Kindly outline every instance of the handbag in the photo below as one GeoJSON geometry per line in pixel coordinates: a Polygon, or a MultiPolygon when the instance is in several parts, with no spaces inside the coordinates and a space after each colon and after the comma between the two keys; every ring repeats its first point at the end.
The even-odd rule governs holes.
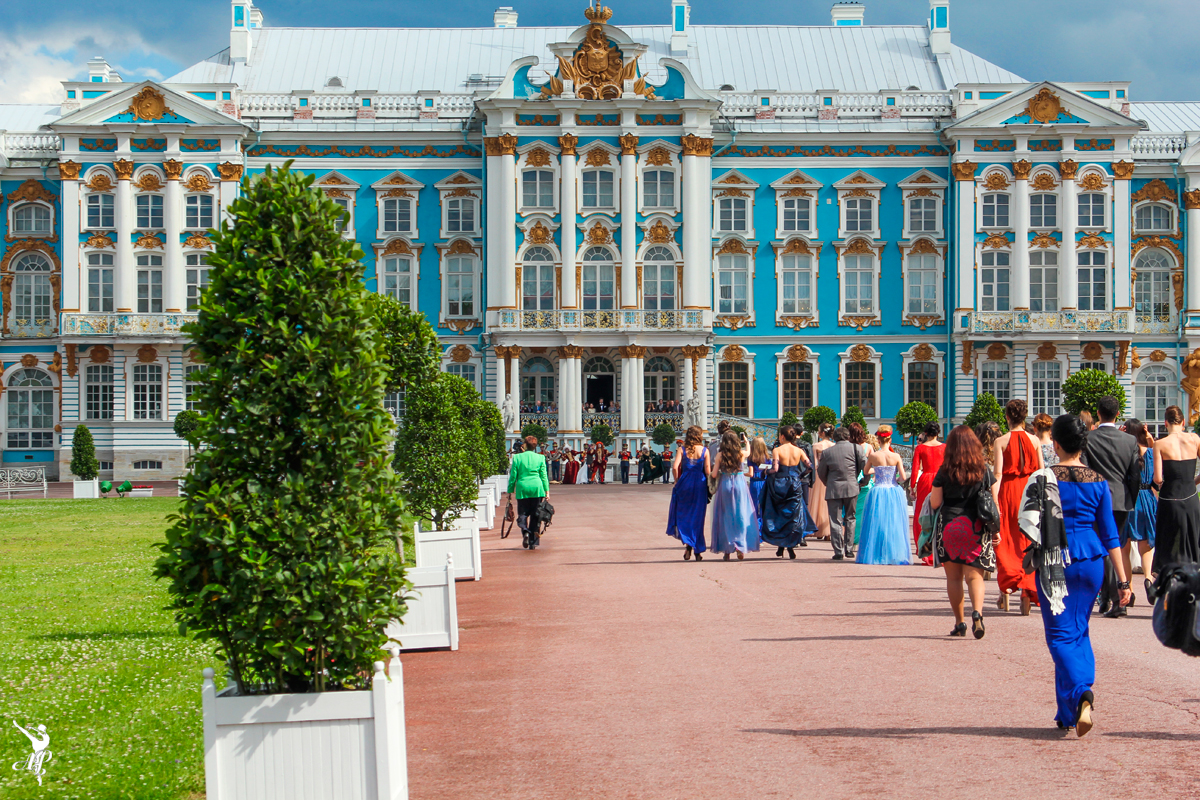
{"type": "Polygon", "coordinates": [[[1154,587],[1157,597],[1153,615],[1153,629],[1160,642],[1168,648],[1177,649],[1190,656],[1200,656],[1200,617],[1197,600],[1200,595],[1200,565],[1188,562],[1169,564],[1157,578],[1154,587]]]}
{"type": "Polygon", "coordinates": [[[985,480],[981,482],[981,486],[976,495],[976,509],[977,519],[983,524],[985,534],[994,535],[999,533],[1001,523],[1000,512],[990,488],[992,474],[989,468],[985,474],[985,480]]]}
{"type": "Polygon", "coordinates": [[[554,507],[543,497],[532,515],[531,523],[534,530],[540,531],[539,535],[544,534],[551,523],[554,513],[554,507]]]}

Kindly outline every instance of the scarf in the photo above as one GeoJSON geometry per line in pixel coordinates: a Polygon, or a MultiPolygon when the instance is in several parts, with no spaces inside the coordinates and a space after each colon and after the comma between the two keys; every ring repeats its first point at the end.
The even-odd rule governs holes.
{"type": "Polygon", "coordinates": [[[1052,469],[1042,469],[1033,473],[1029,478],[1022,497],[1019,515],[1019,528],[1033,542],[1026,551],[1023,565],[1026,572],[1035,572],[1044,593],[1049,600],[1052,613],[1058,615],[1065,611],[1064,598],[1068,595],[1064,567],[1070,563],[1058,484],[1052,469]]]}

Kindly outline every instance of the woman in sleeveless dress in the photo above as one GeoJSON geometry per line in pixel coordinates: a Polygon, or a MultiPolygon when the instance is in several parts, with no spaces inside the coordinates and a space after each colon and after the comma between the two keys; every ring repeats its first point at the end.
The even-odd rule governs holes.
{"type": "Polygon", "coordinates": [[[856,558],[857,563],[887,565],[907,565],[911,563],[907,524],[907,497],[900,484],[906,479],[901,457],[891,447],[892,428],[882,424],[876,434],[881,447],[868,457],[866,469],[873,477],[874,486],[864,506],[862,526],[856,558]]]}
{"type": "Polygon", "coordinates": [[[1133,542],[1137,543],[1140,559],[1143,566],[1144,581],[1148,603],[1153,606],[1154,594],[1152,587],[1151,568],[1155,538],[1158,498],[1153,486],[1154,468],[1153,448],[1154,440],[1145,425],[1136,419],[1130,418],[1125,423],[1124,430],[1135,438],[1138,444],[1142,465],[1139,491],[1133,508],[1128,515],[1124,529],[1121,533],[1123,561],[1126,575],[1132,575],[1131,551],[1133,542]]]}
{"type": "Polygon", "coordinates": [[[1167,564],[1200,561],[1200,501],[1197,497],[1195,479],[1197,451],[1200,446],[1200,436],[1184,430],[1184,416],[1178,405],[1166,408],[1165,419],[1168,434],[1154,444],[1154,483],[1160,484],[1155,534],[1155,544],[1152,569],[1152,574],[1159,575],[1167,564]]]}
{"type": "Polygon", "coordinates": [[[1040,442],[1023,430],[1027,408],[1026,401],[1014,398],[1004,407],[1009,432],[995,441],[994,472],[1000,479],[996,498],[1001,517],[1001,540],[996,546],[997,578],[999,593],[997,608],[1007,612],[1010,593],[1020,592],[1020,608],[1022,616],[1029,615],[1031,607],[1039,602],[1034,576],[1025,572],[1023,566],[1025,550],[1029,542],[1019,527],[1019,514],[1023,495],[1030,475],[1043,467],[1040,442]]]}
{"type": "Polygon", "coordinates": [[[711,466],[711,475],[718,480],[718,486],[713,498],[713,514],[711,534],[712,551],[724,553],[724,560],[729,560],[732,553],[736,552],[739,560],[743,559],[746,552],[759,550],[759,538],[757,512],[751,499],[746,475],[745,460],[749,453],[748,443],[730,431],[722,435],[716,460],[711,466]]]}
{"type": "Polygon", "coordinates": [[[1034,419],[1033,423],[1036,436],[1040,444],[1043,458],[1043,464],[1047,468],[1057,464],[1059,460],[1052,441],[1050,432],[1054,420],[1047,413],[1040,413],[1034,419]]]}
{"type": "MultiPolygon", "coordinates": [[[[913,519],[913,539],[915,548],[920,539],[920,527],[919,518],[923,503],[930,493],[933,486],[933,480],[942,464],[944,456],[944,445],[938,441],[941,430],[936,422],[929,422],[923,431],[924,441],[915,447],[910,482],[915,492],[915,505],[913,519]]],[[[933,557],[925,557],[924,563],[931,566],[933,557]]]]}
{"type": "MultiPolygon", "coordinates": [[[[756,509],[761,509],[761,498],[767,478],[767,474],[772,466],[771,452],[767,446],[762,436],[754,438],[750,446],[750,454],[747,460],[749,471],[749,488],[752,501],[756,509]]],[[[760,535],[762,531],[762,522],[760,513],[759,521],[760,535]]]]}
{"type": "MultiPolygon", "coordinates": [[[[860,489],[855,502],[856,525],[853,532],[847,532],[847,556],[853,556],[862,527],[863,511],[865,503],[873,484],[869,481],[864,485],[860,483],[860,489]]],[[[864,427],[858,423],[851,423],[848,427],[850,434],[850,441],[858,448],[862,455],[864,463],[869,456],[875,452],[875,448],[868,442],[868,435],[864,427]]],[[[866,476],[861,472],[857,477],[861,481],[866,476]]]]}
{"type": "Polygon", "coordinates": [[[794,550],[795,546],[807,546],[803,538],[812,533],[816,527],[807,510],[804,478],[811,466],[803,450],[795,445],[797,435],[793,426],[785,426],[779,430],[781,443],[772,453],[772,471],[768,473],[758,505],[762,540],[777,547],[776,556],[782,557],[785,549],[792,560],[796,558],[794,550]]]}
{"type": "Polygon", "coordinates": [[[680,540],[685,545],[684,560],[689,560],[694,553],[697,561],[703,560],[701,555],[706,549],[704,530],[708,499],[706,475],[710,465],[710,455],[702,443],[703,431],[699,426],[691,426],[686,430],[684,446],[679,448],[673,467],[676,481],[672,492],[668,515],[667,534],[680,540]]]}
{"type": "Polygon", "coordinates": [[[826,489],[824,482],[815,474],[822,453],[834,444],[832,440],[833,426],[826,423],[819,426],[817,434],[818,440],[813,446],[814,462],[812,468],[814,472],[813,484],[810,490],[808,506],[816,527],[814,538],[826,540],[830,539],[830,522],[825,495],[826,489]]]}

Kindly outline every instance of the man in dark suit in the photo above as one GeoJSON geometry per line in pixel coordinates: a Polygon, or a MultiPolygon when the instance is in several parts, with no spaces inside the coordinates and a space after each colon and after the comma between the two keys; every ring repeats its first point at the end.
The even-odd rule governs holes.
{"type": "Polygon", "coordinates": [[[826,484],[826,497],[830,521],[831,541],[834,551],[833,560],[842,560],[853,553],[853,539],[855,528],[855,506],[859,491],[858,476],[864,469],[865,459],[861,449],[849,441],[849,432],[842,426],[834,431],[835,444],[824,452],[818,468],[818,477],[826,484]]]}
{"type": "MultiPolygon", "coordinates": [[[[1088,433],[1083,456],[1084,463],[1105,478],[1111,490],[1113,514],[1118,531],[1123,531],[1126,519],[1136,500],[1140,488],[1141,474],[1140,452],[1134,437],[1116,427],[1115,422],[1120,410],[1120,403],[1111,395],[1100,399],[1097,404],[1099,423],[1096,428],[1088,433]]],[[[1117,578],[1114,568],[1106,555],[1105,562],[1105,577],[1100,596],[1100,611],[1108,617],[1126,616],[1126,610],[1115,600],[1118,596],[1117,578]]]]}

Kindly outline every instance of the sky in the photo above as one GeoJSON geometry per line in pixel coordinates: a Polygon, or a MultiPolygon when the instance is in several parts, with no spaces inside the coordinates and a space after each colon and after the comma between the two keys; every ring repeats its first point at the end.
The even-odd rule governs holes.
{"type": "MultiPolygon", "coordinates": [[[[1129,97],[1138,100],[1200,100],[1200,60],[1193,55],[1194,33],[1200,26],[1199,0],[1161,0],[1136,4],[1121,0],[951,0],[952,42],[1032,81],[1133,81],[1129,97]]],[[[53,0],[48,4],[8,2],[0,35],[0,103],[60,103],[62,80],[82,79],[88,58],[102,54],[127,80],[162,79],[228,46],[230,14],[228,1],[98,3],[93,0],[53,0]]],[[[522,25],[579,25],[587,0],[451,0],[439,3],[401,0],[259,0],[266,26],[391,27],[479,27],[492,25],[492,13],[499,4],[512,4],[522,25]]],[[[691,0],[691,21],[695,24],[770,24],[829,25],[832,0],[691,0]]],[[[928,14],[928,0],[864,0],[866,24],[924,24],[928,14]]],[[[603,0],[614,11],[613,24],[668,24],[671,0],[603,0]]]]}

